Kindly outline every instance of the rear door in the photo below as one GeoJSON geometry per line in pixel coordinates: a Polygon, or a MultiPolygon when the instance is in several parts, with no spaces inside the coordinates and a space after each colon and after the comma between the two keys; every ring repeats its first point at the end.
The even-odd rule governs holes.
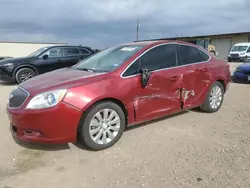
{"type": "Polygon", "coordinates": [[[152,49],[147,52],[133,64],[130,66],[124,74],[127,79],[133,79],[135,83],[137,89],[133,91],[133,103],[135,111],[136,117],[136,121],[139,122],[145,121],[164,116],[166,115],[180,110],[180,97],[181,79],[181,75],[178,70],[177,63],[177,57],[176,44],[165,44],[156,47],[152,49]],[[129,77],[132,75],[140,68],[144,68],[148,69],[151,74],[147,85],[144,89],[141,84],[141,75],[137,73],[136,77],[129,77]],[[139,68],[136,69],[137,65],[139,68]]]}
{"type": "Polygon", "coordinates": [[[191,108],[199,106],[204,102],[207,92],[208,88],[209,88],[211,83],[211,79],[208,67],[208,62],[210,58],[210,56],[206,53],[193,46],[186,45],[182,44],[178,44],[178,56],[179,58],[178,63],[180,66],[179,70],[180,72],[183,76],[183,86],[181,89],[181,95],[182,107],[185,109],[191,108]]]}
{"type": "Polygon", "coordinates": [[[63,50],[63,55],[64,57],[61,65],[62,67],[63,68],[72,66],[78,63],[81,59],[81,54],[78,48],[74,47],[64,47],[63,50]]]}

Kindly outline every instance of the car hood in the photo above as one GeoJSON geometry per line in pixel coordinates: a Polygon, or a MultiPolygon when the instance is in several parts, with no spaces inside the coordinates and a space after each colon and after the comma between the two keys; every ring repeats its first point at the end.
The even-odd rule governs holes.
{"type": "Polygon", "coordinates": [[[1,60],[0,61],[0,65],[2,65],[8,63],[20,62],[32,59],[35,57],[21,57],[19,58],[9,58],[1,60]]]}
{"type": "Polygon", "coordinates": [[[109,75],[106,73],[97,73],[78,70],[77,70],[70,68],[63,68],[65,69],[61,69],[43,74],[35,77],[24,82],[19,85],[21,87],[30,93],[31,96],[52,90],[61,89],[67,89],[78,86],[83,85],[99,80],[103,80],[105,76],[109,75]]]}
{"type": "Polygon", "coordinates": [[[249,62],[245,63],[239,66],[238,69],[248,71],[250,71],[250,62],[248,63],[249,62]]]}

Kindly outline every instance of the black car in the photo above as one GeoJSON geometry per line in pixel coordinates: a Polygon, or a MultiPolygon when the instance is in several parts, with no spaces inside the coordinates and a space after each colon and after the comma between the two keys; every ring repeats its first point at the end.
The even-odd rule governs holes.
{"type": "Polygon", "coordinates": [[[37,75],[52,71],[58,69],[64,68],[72,66],[76,64],[80,61],[98,52],[90,47],[78,46],[53,46],[51,47],[45,47],[38,50],[26,57],[20,58],[11,58],[0,60],[0,81],[16,81],[18,84],[27,80],[37,75]]]}

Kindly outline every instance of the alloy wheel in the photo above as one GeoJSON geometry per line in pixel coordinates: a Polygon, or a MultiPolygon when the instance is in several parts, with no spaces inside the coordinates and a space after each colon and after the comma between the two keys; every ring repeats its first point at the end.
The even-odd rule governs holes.
{"type": "Polygon", "coordinates": [[[212,92],[211,90],[209,101],[211,108],[216,109],[220,106],[223,98],[223,93],[221,87],[217,86],[215,86],[214,88],[213,86],[212,92]]]}
{"type": "Polygon", "coordinates": [[[103,109],[95,114],[91,120],[90,123],[89,130],[89,134],[92,140],[97,144],[102,145],[107,144],[114,140],[118,134],[120,129],[121,120],[117,112],[111,109],[103,109]]]}

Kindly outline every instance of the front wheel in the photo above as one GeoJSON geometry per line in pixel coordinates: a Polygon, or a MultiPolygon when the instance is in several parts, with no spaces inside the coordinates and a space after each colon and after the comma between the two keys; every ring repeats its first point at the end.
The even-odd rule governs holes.
{"type": "Polygon", "coordinates": [[[89,109],[83,117],[79,125],[79,133],[78,135],[80,140],[84,145],[90,149],[95,150],[101,150],[106,149],[112,146],[119,140],[122,135],[124,131],[126,122],[124,113],[122,109],[116,104],[108,101],[109,102],[102,102],[95,105],[89,109]]]}
{"type": "Polygon", "coordinates": [[[16,73],[15,78],[17,83],[19,84],[26,81],[31,78],[35,76],[36,76],[36,74],[32,69],[28,68],[23,68],[19,69],[16,73]]]}
{"type": "Polygon", "coordinates": [[[221,107],[224,99],[224,88],[222,84],[220,82],[216,81],[217,82],[214,82],[210,88],[205,100],[205,103],[200,107],[201,109],[202,110],[209,113],[213,113],[218,111],[221,107]]]}

